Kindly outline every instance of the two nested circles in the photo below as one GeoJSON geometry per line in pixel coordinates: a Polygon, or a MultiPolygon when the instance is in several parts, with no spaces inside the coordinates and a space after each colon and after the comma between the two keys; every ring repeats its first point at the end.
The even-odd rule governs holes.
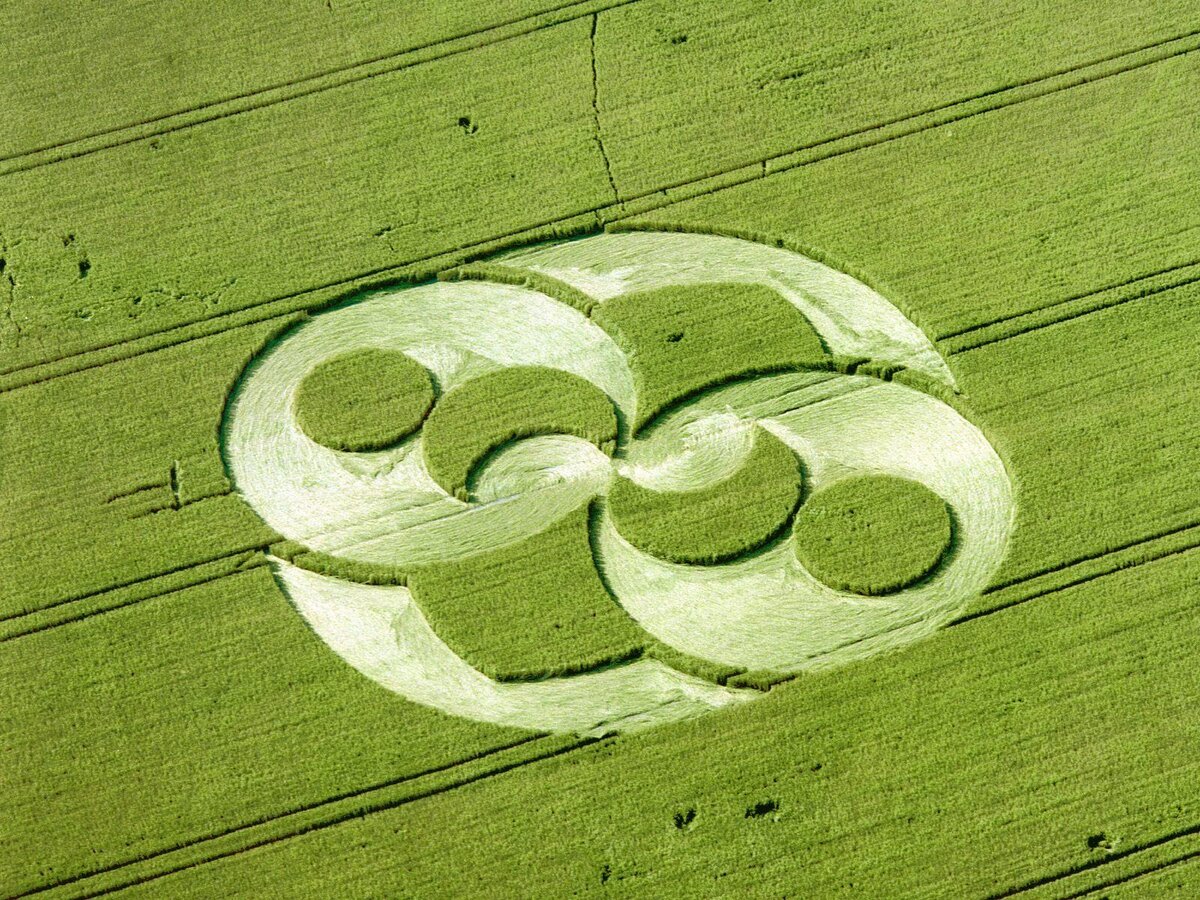
{"type": "Polygon", "coordinates": [[[629,231],[516,251],[447,281],[370,293],[299,324],[261,353],[243,375],[227,407],[222,446],[234,486],[268,524],[307,554],[272,561],[284,591],[320,637],[358,671],[414,701],[484,721],[543,730],[602,733],[682,718],[759,694],[714,681],[682,658],[734,671],[787,673],[828,666],[912,641],[944,624],[984,587],[1002,558],[1012,521],[1012,485],[984,434],[938,396],[954,396],[954,378],[926,337],[886,300],[860,282],[794,252],[728,237],[629,231]],[[486,654],[470,658],[446,614],[495,618],[512,635],[523,627],[487,605],[546,580],[494,568],[507,593],[472,587],[437,611],[422,607],[421,586],[476,559],[540,562],[508,551],[534,541],[581,556],[602,599],[595,621],[620,622],[636,650],[615,661],[550,660],[538,678],[484,673],[486,654]]]}

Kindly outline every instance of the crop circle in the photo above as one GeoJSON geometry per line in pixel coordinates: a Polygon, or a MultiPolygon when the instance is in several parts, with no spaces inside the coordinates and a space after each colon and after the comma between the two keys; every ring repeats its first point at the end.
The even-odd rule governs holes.
{"type": "Polygon", "coordinates": [[[414,702],[497,725],[600,736],[689,717],[761,696],[751,684],[728,681],[730,673],[815,671],[909,644],[949,622],[989,582],[1003,557],[1014,518],[1011,481],[987,437],[939,395],[958,391],[953,374],[928,338],[885,298],[851,277],[792,251],[730,237],[669,232],[621,232],[523,248],[425,284],[377,290],[307,319],[267,345],[233,388],[221,428],[222,452],[233,487],[284,541],[269,560],[280,587],[317,635],[361,674],[414,702]]]}

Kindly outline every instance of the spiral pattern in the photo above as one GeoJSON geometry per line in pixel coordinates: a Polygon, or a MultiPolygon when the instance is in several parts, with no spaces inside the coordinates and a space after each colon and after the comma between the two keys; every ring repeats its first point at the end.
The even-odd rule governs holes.
{"type": "MultiPolygon", "coordinates": [[[[953,376],[923,334],[881,296],[852,278],[790,251],[719,236],[635,231],[516,251],[489,264],[513,281],[447,281],[370,294],[305,321],[265,350],[246,370],[227,406],[222,448],[234,486],[268,524],[290,540],[339,560],[400,570],[452,561],[526,539],[592,501],[598,504],[591,546],[611,595],[650,636],[679,651],[727,666],[790,672],[836,664],[912,640],[944,623],[985,585],[1002,557],[1012,520],[1012,490],[1004,467],[982,433],[945,402],[901,383],[847,372],[846,360],[868,360],[885,370],[908,369],[952,392],[953,376]],[[922,484],[945,502],[954,523],[953,546],[926,578],[880,598],[841,592],[810,575],[795,554],[789,525],[798,506],[817,491],[860,473],[891,475],[922,484]],[[397,352],[426,371],[439,396],[422,427],[388,447],[356,452],[316,442],[300,426],[296,400],[304,380],[326,363],[361,351],[397,352]],[[687,290],[717,285],[763,293],[743,327],[747,353],[759,352],[756,334],[779,331],[793,314],[819,337],[805,353],[767,357],[742,372],[735,351],[701,340],[674,396],[669,392],[674,358],[631,346],[623,325],[650,291],[678,306],[687,290]],[[595,303],[586,311],[519,282],[562,284],[595,303]],[[815,346],[823,357],[805,364],[815,346]]],[[[471,668],[437,637],[403,584],[360,584],[274,560],[277,577],[298,609],[327,644],[364,674],[413,700],[480,720],[546,730],[600,733],[682,718],[757,695],[687,676],[654,659],[527,684],[497,683],[471,668]]]]}

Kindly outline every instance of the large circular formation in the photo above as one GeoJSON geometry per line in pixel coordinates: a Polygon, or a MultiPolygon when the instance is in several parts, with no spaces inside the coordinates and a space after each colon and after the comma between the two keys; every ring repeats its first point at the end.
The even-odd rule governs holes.
{"type": "Polygon", "coordinates": [[[337,575],[274,558],[276,575],[294,605],[329,646],[363,674],[416,702],[487,722],[551,731],[602,733],[683,718],[759,695],[677,669],[654,647],[730,670],[793,672],[830,666],[913,641],[947,621],[984,587],[1003,555],[1012,519],[1012,489],[1000,460],[982,433],[946,403],[905,383],[846,372],[839,360],[869,360],[881,371],[909,370],[953,392],[953,377],[926,337],[885,299],[859,282],[791,251],[714,235],[630,232],[517,250],[489,263],[489,272],[512,270],[511,284],[465,279],[375,292],[304,321],[262,352],[239,383],[227,407],[223,451],[234,486],[272,528],[318,556],[347,564],[337,575]],[[418,573],[511,548],[569,520],[584,528],[584,558],[650,650],[620,663],[522,682],[496,681],[458,655],[436,631],[410,584],[348,580],[355,566],[418,573]]]}

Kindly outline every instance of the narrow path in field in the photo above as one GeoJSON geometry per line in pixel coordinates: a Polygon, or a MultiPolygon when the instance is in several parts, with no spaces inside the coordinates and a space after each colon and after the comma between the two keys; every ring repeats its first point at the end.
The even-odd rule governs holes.
{"type": "MultiPolygon", "coordinates": [[[[1113,547],[1101,552],[1078,556],[990,586],[982,593],[993,605],[987,612],[1033,598],[1028,596],[1013,602],[1014,589],[1050,578],[1059,574],[1082,569],[1086,564],[1101,562],[1106,559],[1122,560],[1126,554],[1148,551],[1133,560],[1138,564],[1176,554],[1192,548],[1200,541],[1200,521],[1162,530],[1135,540],[1113,547]]],[[[1060,589],[1061,585],[1055,583],[1052,590],[1060,589]]],[[[1041,591],[1046,585],[1034,586],[1041,591]]],[[[1107,574],[1108,570],[1102,570],[1100,574],[1107,574]]],[[[966,621],[966,616],[958,621],[966,621]]]]}
{"type": "Polygon", "coordinates": [[[266,549],[267,545],[255,545],[237,549],[215,556],[162,571],[146,576],[111,585],[103,589],[70,596],[31,612],[10,614],[0,617],[0,624],[18,620],[62,606],[83,602],[105,594],[117,592],[183,572],[202,568],[211,564],[232,560],[247,553],[266,549]]]}
{"type": "Polygon", "coordinates": [[[600,119],[599,98],[599,80],[596,62],[596,37],[599,21],[599,12],[592,14],[589,38],[589,52],[591,68],[591,99],[594,139],[604,164],[605,173],[614,201],[618,203],[622,200],[613,175],[611,163],[605,146],[600,119]]]}
{"type": "MultiPolygon", "coordinates": [[[[1051,306],[1044,307],[1036,311],[1006,315],[990,321],[976,324],[941,334],[936,340],[943,342],[948,342],[955,338],[963,338],[1005,323],[1019,321],[1037,312],[1049,312],[1058,307],[1089,299],[1106,292],[1136,285],[1170,274],[1190,270],[1200,265],[1200,259],[1171,266],[1132,278],[1108,284],[1069,296],[1051,306]]],[[[1188,271],[1188,284],[1192,280],[1188,271]]]]}
{"type": "Polygon", "coordinates": [[[517,740],[479,755],[398,779],[368,786],[288,810],[277,815],[214,831],[194,840],[183,842],[156,852],[59,880],[16,896],[23,897],[36,896],[132,868],[136,870],[73,895],[80,898],[100,896],[285,840],[438,794],[598,743],[598,739],[590,738],[566,740],[538,735],[517,740]],[[476,763],[485,763],[498,757],[498,762],[476,772],[426,786],[419,784],[443,775],[457,775],[458,770],[476,763]],[[270,826],[284,824],[284,830],[272,832],[270,826]],[[414,791],[402,792],[410,784],[418,784],[414,791]]]}
{"type": "Polygon", "coordinates": [[[215,557],[153,574],[115,586],[70,597],[46,607],[26,613],[9,616],[0,621],[0,643],[49,630],[143,602],[207,584],[267,563],[264,555],[268,545],[240,549],[215,557]]]}
{"type": "Polygon", "coordinates": [[[1024,334],[1071,321],[1090,314],[1148,298],[1200,282],[1200,260],[1194,260],[1074,295],[1041,308],[996,319],[936,338],[950,355],[956,355],[1006,341],[1024,334]]]}
{"type": "Polygon", "coordinates": [[[1200,857],[1197,839],[1200,835],[1200,823],[1121,850],[1117,850],[1083,864],[1027,881],[1017,886],[988,896],[985,900],[1007,900],[1011,898],[1070,900],[1095,895],[1107,889],[1132,882],[1200,857]]]}
{"type": "MultiPolygon", "coordinates": [[[[268,299],[253,306],[53,359],[12,369],[0,376],[0,392],[49,380],[239,327],[282,317],[301,310],[316,311],[364,287],[397,279],[425,279],[468,258],[476,258],[506,247],[533,242],[553,234],[586,233],[609,224],[826,160],[857,152],[967,119],[1110,78],[1200,50],[1200,30],[1193,29],[1167,40],[1126,50],[1085,64],[864,127],[691,180],[663,185],[615,203],[595,206],[477,241],[268,299]]],[[[1076,297],[1059,301],[1069,307],[1076,297]]]]}
{"type": "Polygon", "coordinates": [[[0,157],[0,176],[30,170],[234,116],[471,51],[596,14],[601,11],[636,3],[640,0],[573,0],[567,3],[551,6],[525,17],[505,20],[444,39],[399,50],[389,54],[344,65],[285,82],[271,84],[185,108],[0,157]]]}
{"type": "MultiPolygon", "coordinates": [[[[1191,850],[1166,862],[1141,868],[1134,872],[1115,877],[1111,877],[1090,887],[1084,888],[1059,897],[1059,900],[1074,900],[1099,894],[1105,892],[1099,900],[1108,900],[1108,890],[1126,885],[1130,885],[1163,873],[1167,873],[1176,867],[1200,859],[1200,850],[1191,850]]],[[[1101,867],[1093,871],[1098,875],[1106,875],[1105,867],[1101,867]]]]}

